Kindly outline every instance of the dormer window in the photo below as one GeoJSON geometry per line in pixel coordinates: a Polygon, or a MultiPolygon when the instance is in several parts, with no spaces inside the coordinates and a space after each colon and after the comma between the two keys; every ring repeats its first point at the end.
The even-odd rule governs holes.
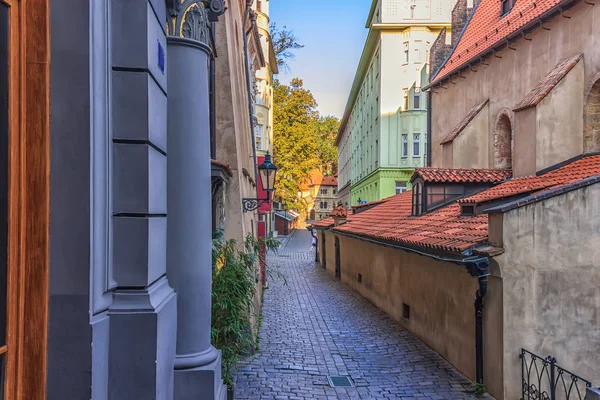
{"type": "MultiPolygon", "coordinates": [[[[452,203],[459,199],[488,188],[503,181],[512,175],[512,170],[500,169],[454,169],[432,168],[417,168],[411,180],[413,186],[412,199],[412,214],[416,216],[427,213],[452,203]]],[[[466,204],[460,213],[465,216],[473,216],[476,212],[475,207],[469,208],[466,204]]]]}
{"type": "Polygon", "coordinates": [[[516,1],[517,0],[501,0],[501,16],[504,16],[508,14],[512,9],[516,1]]]}
{"type": "Polygon", "coordinates": [[[461,216],[466,217],[471,217],[476,215],[475,209],[475,205],[471,204],[461,204],[461,216]]]}

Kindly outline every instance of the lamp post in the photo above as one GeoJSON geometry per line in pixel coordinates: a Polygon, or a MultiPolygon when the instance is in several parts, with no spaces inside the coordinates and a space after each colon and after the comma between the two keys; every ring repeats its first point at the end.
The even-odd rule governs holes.
{"type": "Polygon", "coordinates": [[[278,168],[271,162],[271,155],[267,152],[264,161],[258,168],[259,173],[263,190],[265,190],[267,194],[267,198],[243,198],[242,201],[244,213],[256,210],[262,204],[271,200],[271,192],[273,192],[275,180],[278,168]]]}

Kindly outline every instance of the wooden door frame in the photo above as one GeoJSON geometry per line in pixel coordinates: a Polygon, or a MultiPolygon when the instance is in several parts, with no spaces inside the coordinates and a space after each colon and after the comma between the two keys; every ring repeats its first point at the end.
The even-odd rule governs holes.
{"type": "Polygon", "coordinates": [[[48,316],[49,229],[50,185],[50,124],[50,69],[49,0],[0,0],[9,5],[9,124],[8,244],[8,285],[7,342],[8,348],[6,369],[5,400],[16,400],[21,399],[42,400],[46,398],[46,371],[48,316]]]}

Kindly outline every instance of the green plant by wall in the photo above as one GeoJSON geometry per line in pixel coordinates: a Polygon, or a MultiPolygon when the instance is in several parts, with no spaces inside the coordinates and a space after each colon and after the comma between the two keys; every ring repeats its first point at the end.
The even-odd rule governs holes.
{"type": "Polygon", "coordinates": [[[479,397],[480,397],[484,396],[487,392],[486,386],[482,383],[474,381],[473,383],[472,383],[475,389],[475,395],[479,397]]]}
{"type": "MultiPolygon", "coordinates": [[[[241,247],[233,240],[225,240],[222,232],[218,232],[213,240],[212,326],[211,336],[213,345],[222,351],[222,374],[224,382],[231,388],[233,384],[233,372],[241,355],[256,346],[253,335],[248,333],[252,318],[257,316],[256,321],[261,321],[260,317],[254,312],[254,300],[258,278],[260,262],[265,262],[261,254],[261,250],[263,243],[266,250],[276,249],[280,244],[276,239],[270,238],[258,240],[249,234],[241,247]]],[[[278,277],[282,276],[277,268],[267,268],[268,277],[278,277]]]]}

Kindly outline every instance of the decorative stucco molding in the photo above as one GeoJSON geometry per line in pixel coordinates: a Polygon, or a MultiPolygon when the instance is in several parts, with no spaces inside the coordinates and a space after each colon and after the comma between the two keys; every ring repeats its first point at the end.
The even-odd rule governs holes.
{"type": "Polygon", "coordinates": [[[225,8],[223,0],[166,0],[167,4],[168,18],[166,26],[168,35],[192,39],[210,46],[210,23],[218,20],[218,16],[224,14],[225,8]]]}

